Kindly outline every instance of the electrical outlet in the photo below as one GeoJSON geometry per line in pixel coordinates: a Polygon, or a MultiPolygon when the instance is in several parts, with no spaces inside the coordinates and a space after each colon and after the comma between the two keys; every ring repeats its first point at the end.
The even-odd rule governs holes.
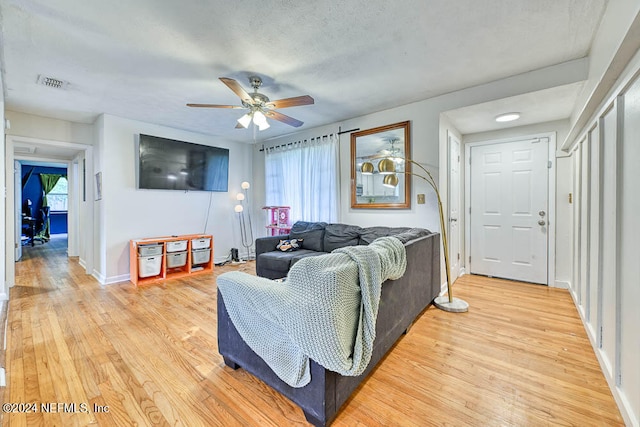
{"type": "Polygon", "coordinates": [[[417,194],[417,203],[420,204],[425,204],[425,194],[417,194]]]}

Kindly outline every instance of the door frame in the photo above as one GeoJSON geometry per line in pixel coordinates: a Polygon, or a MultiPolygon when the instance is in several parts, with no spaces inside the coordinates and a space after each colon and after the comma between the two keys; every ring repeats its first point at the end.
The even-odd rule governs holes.
{"type": "Polygon", "coordinates": [[[547,214],[548,228],[547,255],[547,286],[555,287],[555,247],[556,233],[555,229],[556,211],[556,163],[555,159],[556,145],[556,132],[549,132],[499,139],[495,139],[464,144],[465,156],[465,160],[461,168],[464,172],[464,191],[465,203],[464,207],[465,229],[465,240],[464,244],[465,264],[467,268],[467,273],[471,273],[471,263],[469,258],[471,243],[471,232],[470,209],[471,193],[470,195],[471,184],[470,179],[471,157],[471,148],[478,146],[516,142],[524,140],[542,139],[546,137],[548,144],[548,153],[547,153],[549,165],[548,170],[548,210],[547,214]]]}
{"type": "MultiPolygon", "coordinates": [[[[68,164],[68,174],[70,182],[69,190],[70,206],[69,218],[77,222],[82,215],[87,225],[87,232],[83,234],[85,253],[84,265],[86,274],[92,274],[94,262],[94,252],[93,247],[94,235],[93,231],[94,225],[93,186],[88,184],[92,182],[87,178],[86,192],[86,203],[77,214],[72,206],[74,200],[80,198],[81,194],[75,194],[74,188],[79,188],[72,181],[78,181],[82,176],[70,173],[74,160],[64,160],[41,156],[23,156],[14,154],[15,143],[23,143],[70,149],[83,153],[87,164],[86,177],[93,177],[93,146],[84,144],[10,135],[6,135],[5,140],[6,171],[5,175],[6,187],[13,190],[15,178],[13,168],[14,160],[51,161],[68,164]]],[[[6,198],[6,211],[5,218],[7,242],[11,250],[6,253],[6,290],[15,285],[15,253],[13,249],[16,243],[15,228],[22,225],[16,224],[14,213],[16,208],[14,195],[6,198]]],[[[80,229],[71,223],[68,230],[72,233],[80,229]]],[[[73,239],[74,235],[69,237],[73,239]]]]}
{"type": "MultiPolygon", "coordinates": [[[[454,140],[458,145],[458,154],[460,158],[458,169],[458,184],[459,186],[457,190],[458,194],[458,239],[457,243],[459,252],[461,255],[458,264],[458,271],[453,275],[453,271],[449,272],[452,274],[452,282],[455,282],[456,279],[465,274],[465,249],[463,239],[462,222],[464,206],[462,196],[464,191],[462,187],[463,180],[461,178],[464,160],[462,156],[462,141],[448,129],[447,134],[447,164],[448,168],[447,203],[447,214],[446,212],[447,221],[446,228],[447,226],[448,237],[452,236],[451,216],[452,184],[452,146],[454,140]]],[[[452,259],[453,255],[450,248],[449,258],[452,259]]]]}

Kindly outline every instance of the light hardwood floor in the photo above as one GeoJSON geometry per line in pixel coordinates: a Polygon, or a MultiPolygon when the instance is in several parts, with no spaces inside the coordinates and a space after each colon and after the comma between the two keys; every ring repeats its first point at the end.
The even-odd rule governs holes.
{"type": "MultiPolygon", "coordinates": [[[[77,405],[75,414],[57,406],[54,413],[3,413],[3,425],[86,426],[169,425],[176,426],[278,426],[306,425],[301,409],[241,369],[234,371],[224,366],[216,347],[216,288],[214,275],[169,281],[163,284],[137,288],[130,283],[101,286],[86,274],[78,263],[65,257],[65,242],[54,240],[48,244],[27,249],[24,260],[16,264],[18,281],[10,296],[7,366],[8,376],[7,402],[46,404],[57,402],[77,405]],[[94,410],[108,407],[108,412],[94,410]]],[[[345,405],[333,425],[338,426],[400,425],[405,426],[446,425],[456,426],[619,425],[623,423],[567,290],[466,275],[455,284],[456,295],[471,303],[467,314],[451,314],[429,307],[345,405]]],[[[238,269],[254,273],[253,263],[237,267],[218,267],[215,274],[238,269]]]]}

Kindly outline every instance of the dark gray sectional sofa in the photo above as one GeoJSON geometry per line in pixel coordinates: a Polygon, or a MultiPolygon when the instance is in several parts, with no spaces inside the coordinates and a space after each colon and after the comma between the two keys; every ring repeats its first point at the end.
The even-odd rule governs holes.
{"type": "Polygon", "coordinates": [[[433,300],[440,293],[440,235],[424,229],[377,227],[363,228],[354,225],[298,222],[292,228],[290,234],[256,239],[256,271],[259,276],[275,279],[285,277],[291,265],[303,257],[322,255],[340,247],[359,244],[369,244],[378,237],[394,235],[404,243],[407,253],[407,270],[399,280],[387,280],[383,284],[376,326],[376,334],[371,361],[363,374],[355,377],[344,376],[328,370],[311,360],[311,382],[300,389],[291,387],[278,378],[265,362],[244,342],[230,319],[220,292],[217,297],[218,311],[218,346],[226,365],[235,369],[242,368],[254,375],[290,399],[303,409],[306,419],[315,426],[326,426],[335,418],[341,407],[359,385],[370,373],[416,318],[433,300]],[[290,252],[281,252],[275,248],[280,239],[303,239],[302,249],[290,252]]]}
{"type": "Polygon", "coordinates": [[[405,227],[369,227],[365,228],[357,226],[337,223],[329,224],[322,222],[308,222],[298,221],[293,226],[289,234],[256,239],[256,272],[258,276],[273,279],[284,278],[293,264],[304,257],[321,255],[342,247],[358,245],[367,245],[379,237],[398,235],[406,240],[423,235],[432,234],[426,229],[412,229],[405,227]],[[303,239],[302,249],[289,252],[283,252],[275,248],[278,242],[284,239],[303,239]]]}

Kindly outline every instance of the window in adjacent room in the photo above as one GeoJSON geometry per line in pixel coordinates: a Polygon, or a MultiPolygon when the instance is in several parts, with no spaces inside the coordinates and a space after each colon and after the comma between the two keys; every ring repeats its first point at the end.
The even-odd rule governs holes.
{"type": "Polygon", "coordinates": [[[47,202],[49,207],[52,212],[66,212],[68,209],[68,183],[67,178],[61,177],[58,181],[54,187],[47,195],[47,202]]]}

